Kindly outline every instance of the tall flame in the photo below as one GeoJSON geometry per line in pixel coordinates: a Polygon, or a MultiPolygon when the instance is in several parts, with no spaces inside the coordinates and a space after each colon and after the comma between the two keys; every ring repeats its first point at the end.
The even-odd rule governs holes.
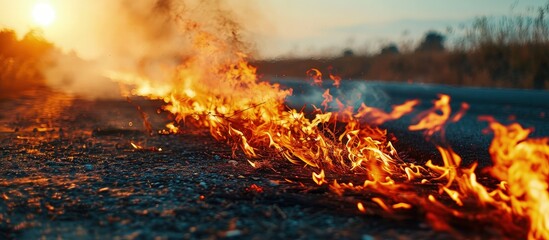
{"type": "Polygon", "coordinates": [[[506,184],[512,208],[516,214],[521,215],[528,216],[530,220],[530,226],[529,239],[549,239],[549,137],[534,139],[529,139],[528,136],[532,131],[528,129],[525,129],[518,124],[512,124],[508,126],[504,126],[492,119],[487,117],[490,125],[490,129],[494,132],[494,139],[489,149],[494,165],[489,171],[492,175],[506,184]]]}

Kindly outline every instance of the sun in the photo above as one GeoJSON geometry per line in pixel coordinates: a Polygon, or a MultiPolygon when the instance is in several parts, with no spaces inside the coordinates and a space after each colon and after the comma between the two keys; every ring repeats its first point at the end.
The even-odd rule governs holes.
{"type": "Polygon", "coordinates": [[[44,2],[39,3],[35,4],[32,10],[32,16],[35,23],[37,24],[45,27],[50,25],[54,22],[55,18],[55,11],[53,7],[48,3],[44,2]]]}

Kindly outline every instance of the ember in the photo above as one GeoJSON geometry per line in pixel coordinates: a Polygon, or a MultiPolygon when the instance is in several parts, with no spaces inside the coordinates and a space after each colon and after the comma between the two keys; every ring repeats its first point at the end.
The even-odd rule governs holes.
{"type": "Polygon", "coordinates": [[[252,192],[261,193],[263,192],[263,188],[255,184],[251,184],[253,185],[250,185],[250,187],[246,188],[247,191],[252,192]]]}

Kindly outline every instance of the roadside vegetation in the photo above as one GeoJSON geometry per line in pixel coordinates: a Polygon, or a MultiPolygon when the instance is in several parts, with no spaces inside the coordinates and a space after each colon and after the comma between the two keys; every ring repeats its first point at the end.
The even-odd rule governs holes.
{"type": "Polygon", "coordinates": [[[24,91],[44,85],[45,81],[41,70],[47,63],[46,59],[47,55],[55,46],[44,39],[39,32],[31,31],[25,34],[22,38],[18,38],[14,30],[2,29],[0,32],[0,99],[12,97],[19,95],[24,91]]]}
{"type": "Polygon", "coordinates": [[[534,89],[549,89],[549,16],[549,0],[545,5],[533,8],[526,12],[512,16],[498,17],[480,17],[476,19],[460,33],[455,44],[447,47],[446,38],[442,33],[431,31],[427,32],[417,46],[411,48],[394,43],[383,46],[377,53],[358,55],[347,49],[341,56],[322,59],[283,59],[260,61],[255,62],[260,74],[267,76],[290,77],[305,78],[307,70],[313,67],[327,73],[337,74],[344,79],[358,79],[434,83],[467,86],[534,89]]]}

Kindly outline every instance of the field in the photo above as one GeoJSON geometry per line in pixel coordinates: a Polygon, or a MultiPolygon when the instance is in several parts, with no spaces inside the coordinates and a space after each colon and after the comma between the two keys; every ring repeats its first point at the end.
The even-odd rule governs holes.
{"type": "Polygon", "coordinates": [[[415,47],[407,47],[392,42],[376,52],[367,54],[355,54],[349,50],[343,52],[342,56],[336,56],[313,59],[309,58],[296,58],[261,60],[255,62],[260,73],[267,77],[286,77],[307,78],[306,71],[312,68],[316,68],[328,75],[330,73],[339,76],[343,79],[356,79],[445,84],[460,86],[533,89],[549,89],[549,19],[547,15],[549,8],[549,3],[525,14],[496,18],[480,17],[475,20],[473,24],[460,31],[461,35],[451,45],[445,42],[446,36],[437,32],[427,32],[415,47]]]}

